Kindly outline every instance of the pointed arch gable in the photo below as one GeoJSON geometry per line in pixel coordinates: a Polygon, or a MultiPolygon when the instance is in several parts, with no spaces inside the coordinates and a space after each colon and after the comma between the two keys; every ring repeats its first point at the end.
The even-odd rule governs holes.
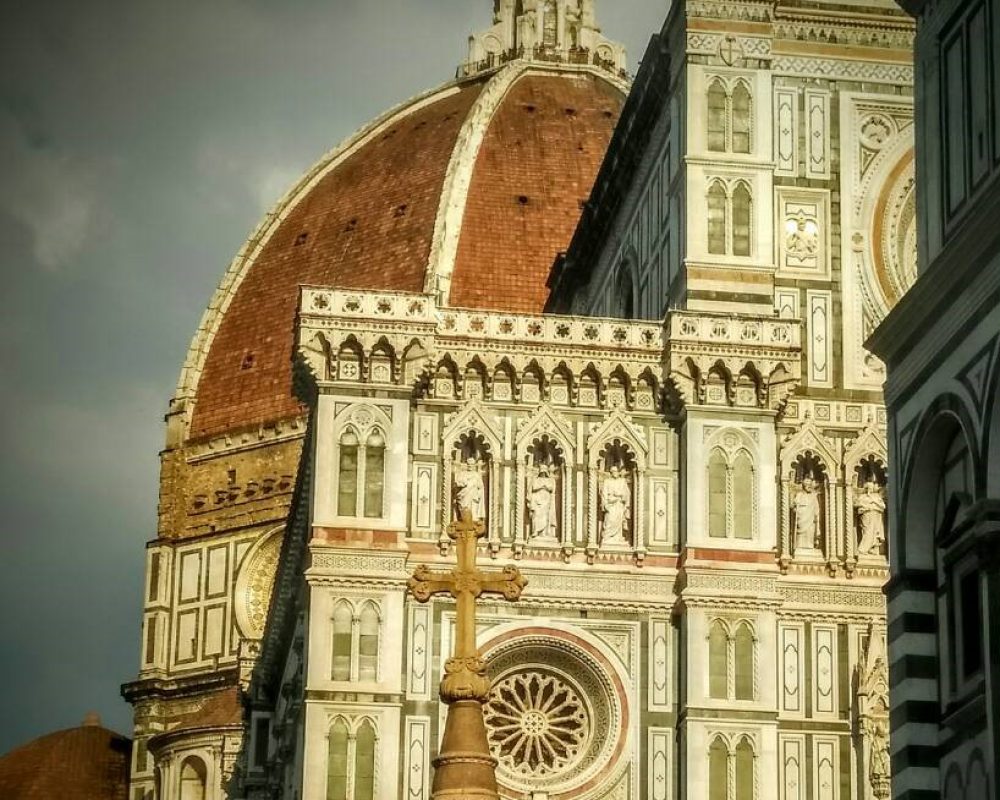
{"type": "Polygon", "coordinates": [[[447,422],[442,437],[446,445],[450,448],[455,446],[462,434],[473,432],[482,435],[495,456],[499,456],[503,452],[502,435],[493,417],[488,411],[487,407],[479,400],[473,400],[468,402],[460,412],[447,422]]]}
{"type": "Polygon", "coordinates": [[[797,431],[782,443],[780,459],[782,475],[786,475],[792,469],[797,458],[807,452],[813,453],[826,467],[828,477],[832,479],[837,473],[838,459],[829,443],[811,417],[806,419],[797,431]]]}
{"type": "Polygon", "coordinates": [[[564,417],[547,404],[543,404],[538,407],[532,416],[524,421],[518,431],[515,446],[519,461],[527,457],[528,450],[534,440],[543,434],[558,442],[566,456],[567,463],[573,463],[575,459],[575,448],[573,444],[574,437],[572,427],[564,417]]]}
{"type": "Polygon", "coordinates": [[[640,471],[645,471],[648,461],[648,449],[644,435],[629,419],[622,411],[616,410],[610,414],[602,425],[588,438],[587,445],[589,456],[589,467],[597,468],[603,447],[617,439],[621,441],[632,449],[636,458],[636,465],[640,471]]]}

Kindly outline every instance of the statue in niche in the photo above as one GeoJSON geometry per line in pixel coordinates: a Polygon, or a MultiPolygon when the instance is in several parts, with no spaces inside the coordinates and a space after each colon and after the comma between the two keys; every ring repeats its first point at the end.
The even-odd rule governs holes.
{"type": "Polygon", "coordinates": [[[626,544],[626,532],[631,512],[631,490],[623,469],[619,464],[613,464],[601,487],[600,496],[603,521],[602,546],[626,544]]]}
{"type": "Polygon", "coordinates": [[[856,495],[854,499],[854,506],[858,521],[860,536],[858,551],[860,555],[880,555],[885,541],[885,518],[886,504],[882,495],[882,491],[874,479],[870,478],[865,482],[862,492],[856,495]]]}
{"type": "Polygon", "coordinates": [[[556,500],[557,490],[556,478],[552,474],[552,467],[547,463],[542,463],[537,466],[537,471],[529,483],[528,504],[530,519],[530,539],[549,540],[555,540],[557,531],[557,504],[556,500]]]}
{"type": "Polygon", "coordinates": [[[469,511],[474,520],[484,520],[486,516],[486,495],[484,477],[485,466],[482,460],[473,455],[469,455],[464,462],[457,462],[454,469],[454,482],[459,516],[461,517],[465,511],[469,511]]]}
{"type": "Polygon", "coordinates": [[[884,717],[878,717],[869,719],[867,727],[870,741],[869,768],[869,779],[877,798],[887,798],[891,771],[889,743],[889,728],[888,719],[884,717]]]}
{"type": "Polygon", "coordinates": [[[796,493],[793,504],[795,539],[795,553],[818,549],[819,541],[821,512],[816,482],[810,473],[807,473],[802,481],[800,490],[796,493]]]}

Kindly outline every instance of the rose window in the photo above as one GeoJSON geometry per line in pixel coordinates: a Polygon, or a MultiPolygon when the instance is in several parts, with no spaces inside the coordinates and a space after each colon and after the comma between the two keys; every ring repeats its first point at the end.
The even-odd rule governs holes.
{"type": "Polygon", "coordinates": [[[540,777],[563,771],[575,765],[585,750],[591,728],[589,714],[578,689],[556,674],[537,671],[510,674],[495,684],[485,710],[491,748],[504,768],[515,774],[540,777]]]}

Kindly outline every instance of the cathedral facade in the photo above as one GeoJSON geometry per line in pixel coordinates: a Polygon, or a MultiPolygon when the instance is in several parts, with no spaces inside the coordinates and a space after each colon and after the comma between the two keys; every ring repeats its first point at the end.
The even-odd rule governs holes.
{"type": "Polygon", "coordinates": [[[141,672],[124,690],[136,710],[136,800],[242,798],[425,799],[445,714],[436,690],[454,639],[455,605],[441,598],[422,605],[407,595],[406,580],[418,566],[445,567],[455,558],[446,528],[464,510],[487,524],[480,560],[517,564],[528,581],[520,603],[484,603],[476,636],[495,684],[485,714],[504,798],[864,800],[888,797],[888,711],[885,620],[887,462],[882,365],[861,343],[915,277],[911,22],[894,7],[699,0],[675,4],[629,86],[621,48],[601,35],[589,0],[497,1],[493,27],[475,37],[456,81],[392,110],[323,159],[262,223],[231,267],[196,336],[168,417],[158,537],[149,547],[141,672]]]}

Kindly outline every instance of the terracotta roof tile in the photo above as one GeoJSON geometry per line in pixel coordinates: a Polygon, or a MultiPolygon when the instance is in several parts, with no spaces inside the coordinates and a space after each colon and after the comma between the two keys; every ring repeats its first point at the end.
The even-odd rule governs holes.
{"type": "Polygon", "coordinates": [[[102,727],[90,725],[58,732],[37,739],[0,757],[0,797],[4,800],[122,800],[127,800],[131,746],[130,740],[102,727]]]}
{"type": "Polygon", "coordinates": [[[300,409],[291,392],[292,351],[299,284],[422,292],[443,181],[461,127],[482,86],[476,82],[403,118],[399,123],[355,152],[323,178],[288,215],[255,260],[226,313],[213,342],[199,384],[191,428],[192,439],[296,415],[300,409]]]}
{"type": "Polygon", "coordinates": [[[548,295],[546,281],[557,254],[567,248],[581,214],[581,203],[588,198],[625,99],[618,90],[603,80],[591,75],[577,77],[528,75],[515,84],[489,128],[473,175],[449,297],[452,306],[541,313],[548,295]]]}

